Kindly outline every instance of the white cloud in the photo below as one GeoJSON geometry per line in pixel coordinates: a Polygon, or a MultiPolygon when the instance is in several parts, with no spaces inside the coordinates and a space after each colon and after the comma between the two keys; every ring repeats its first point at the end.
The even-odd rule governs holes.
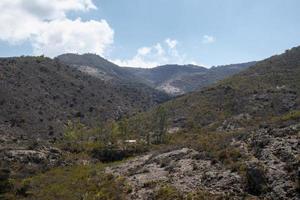
{"type": "Polygon", "coordinates": [[[177,40],[173,40],[169,38],[168,37],[165,41],[167,45],[168,45],[170,49],[172,49],[176,48],[176,47],[178,43],[178,41],[177,40]]]}
{"type": "Polygon", "coordinates": [[[216,41],[216,38],[212,36],[208,35],[204,35],[202,39],[202,43],[206,44],[213,43],[216,41]]]}
{"type": "Polygon", "coordinates": [[[133,67],[150,68],[155,67],[160,65],[176,63],[177,64],[191,64],[189,63],[197,64],[195,63],[197,62],[188,60],[186,55],[178,52],[177,45],[178,44],[177,40],[166,39],[163,43],[158,43],[154,45],[147,47],[142,47],[138,49],[136,55],[129,59],[120,60],[120,58],[112,61],[120,66],[133,67]]]}
{"type": "Polygon", "coordinates": [[[138,50],[138,54],[141,55],[146,55],[150,53],[151,52],[151,48],[147,47],[143,47],[139,49],[138,50]]]}
{"type": "Polygon", "coordinates": [[[105,51],[113,42],[114,32],[105,20],[94,21],[96,20],[83,21],[79,18],[75,20],[68,19],[66,14],[70,11],[81,11],[85,12],[93,9],[97,9],[91,0],[53,0],[49,1],[45,0],[31,0],[30,3],[26,0],[0,0],[0,40],[8,42],[13,45],[19,44],[25,41],[29,41],[32,45],[34,54],[44,54],[48,56],[55,56],[59,54],[68,52],[81,53],[89,52],[103,55],[105,51]]]}
{"type": "Polygon", "coordinates": [[[34,49],[34,54],[44,54],[52,57],[62,53],[80,53],[80,54],[88,52],[95,53],[103,55],[105,50],[113,41],[113,32],[105,20],[97,21],[92,20],[84,22],[79,19],[73,21],[68,19],[62,20],[55,20],[48,23],[43,26],[40,33],[34,37],[32,42],[34,49]]]}

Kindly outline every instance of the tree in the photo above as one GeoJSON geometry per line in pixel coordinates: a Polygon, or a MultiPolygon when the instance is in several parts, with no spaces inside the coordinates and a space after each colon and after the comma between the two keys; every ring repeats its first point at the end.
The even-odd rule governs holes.
{"type": "Polygon", "coordinates": [[[129,123],[127,118],[125,118],[119,122],[119,125],[120,137],[121,135],[120,139],[125,140],[127,140],[129,135],[129,123]]]}
{"type": "Polygon", "coordinates": [[[154,117],[155,123],[154,127],[155,131],[155,137],[156,143],[160,144],[165,142],[165,137],[167,130],[167,115],[166,111],[164,107],[160,106],[157,110],[155,114],[155,119],[154,117]]]}
{"type": "Polygon", "coordinates": [[[78,122],[76,122],[68,121],[67,125],[65,125],[64,134],[64,141],[63,139],[64,148],[74,151],[81,151],[83,150],[82,143],[86,140],[87,134],[87,129],[82,123],[78,122]]]}

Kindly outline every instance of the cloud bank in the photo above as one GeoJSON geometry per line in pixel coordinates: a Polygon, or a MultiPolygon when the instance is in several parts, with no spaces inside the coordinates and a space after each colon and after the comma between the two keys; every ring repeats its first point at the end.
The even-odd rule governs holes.
{"type": "Polygon", "coordinates": [[[83,21],[79,18],[72,20],[67,17],[67,13],[71,11],[77,11],[86,12],[97,8],[91,0],[53,0],[49,1],[45,0],[31,0],[30,2],[26,0],[0,0],[0,40],[10,43],[12,45],[16,45],[28,41],[32,44],[34,55],[44,54],[51,57],[64,53],[84,53],[89,52],[103,55],[108,47],[113,43],[114,31],[105,20],[95,20],[83,21]]]}

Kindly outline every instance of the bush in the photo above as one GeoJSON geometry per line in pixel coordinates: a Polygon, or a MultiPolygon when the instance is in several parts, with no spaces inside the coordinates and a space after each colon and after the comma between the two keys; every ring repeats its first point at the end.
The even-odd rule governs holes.
{"type": "Polygon", "coordinates": [[[16,190],[18,191],[26,186],[26,191],[16,194],[15,199],[21,199],[27,196],[28,199],[37,200],[41,199],[54,200],[58,199],[69,200],[78,199],[95,200],[93,199],[102,200],[121,200],[126,199],[127,194],[131,192],[131,188],[122,177],[115,177],[112,175],[103,173],[104,165],[98,164],[99,165],[81,166],[76,166],[53,169],[43,174],[32,177],[33,178],[23,180],[24,185],[21,184],[16,190]]]}
{"type": "Polygon", "coordinates": [[[106,146],[98,148],[94,148],[90,153],[92,157],[97,159],[101,161],[102,162],[108,162],[119,161],[132,156],[138,155],[147,151],[148,150],[146,146],[139,144],[135,144],[137,145],[128,145],[124,148],[122,148],[118,145],[110,146],[106,146]]]}
{"type": "Polygon", "coordinates": [[[288,114],[286,114],[280,118],[284,121],[292,120],[296,120],[300,119],[300,111],[293,111],[289,112],[288,114]]]}
{"type": "Polygon", "coordinates": [[[10,171],[7,169],[0,169],[0,196],[9,191],[11,186],[9,181],[10,171]]]}
{"type": "Polygon", "coordinates": [[[267,180],[265,176],[265,172],[263,168],[263,167],[253,164],[247,168],[246,175],[247,187],[248,193],[254,195],[258,196],[266,192],[268,187],[267,186],[267,180]]]}
{"type": "Polygon", "coordinates": [[[180,191],[176,190],[178,189],[173,186],[167,185],[166,186],[162,186],[159,190],[155,192],[154,197],[154,199],[159,200],[182,200],[183,198],[183,197],[180,192],[180,191]]]}
{"type": "Polygon", "coordinates": [[[107,148],[103,148],[99,149],[94,149],[92,152],[92,156],[97,159],[101,161],[102,162],[110,162],[123,160],[125,158],[130,156],[130,153],[128,151],[124,150],[113,149],[107,148]]]}

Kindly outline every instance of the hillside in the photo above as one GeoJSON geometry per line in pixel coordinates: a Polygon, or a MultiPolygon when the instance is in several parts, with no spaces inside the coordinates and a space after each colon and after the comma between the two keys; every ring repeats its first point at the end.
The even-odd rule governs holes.
{"type": "Polygon", "coordinates": [[[141,86],[133,84],[122,84],[105,82],[59,62],[58,60],[54,60],[42,57],[22,57],[18,58],[4,58],[0,59],[0,124],[1,124],[0,131],[1,135],[5,134],[10,135],[17,134],[25,137],[46,138],[52,138],[63,134],[64,124],[69,120],[79,120],[84,123],[90,125],[109,119],[118,119],[123,116],[143,111],[153,106],[166,100],[168,97],[162,93],[145,86],[141,86]]]}
{"type": "MultiPolygon", "coordinates": [[[[300,97],[300,46],[262,61],[242,72],[199,91],[176,98],[150,110],[130,118],[125,118],[89,129],[80,124],[69,126],[66,137],[51,146],[38,144],[25,146],[24,149],[8,148],[0,150],[0,165],[3,169],[0,173],[0,180],[4,186],[4,194],[12,199],[41,199],[54,197],[58,199],[75,199],[83,196],[89,199],[156,199],[160,200],[173,199],[183,200],[196,199],[285,199],[299,200],[300,179],[299,166],[300,97]],[[9,188],[9,177],[14,181],[14,187],[9,188]]],[[[46,73],[56,73],[42,66],[50,63],[57,69],[66,69],[65,77],[73,77],[73,73],[97,83],[100,79],[85,75],[74,69],[44,58],[27,58],[32,62],[40,62],[33,72],[42,76],[39,71],[46,73]]],[[[18,77],[27,70],[17,71],[18,58],[5,60],[18,77]]],[[[89,83],[88,88],[95,89],[101,86],[89,83]]],[[[101,81],[103,91],[110,86],[101,81]]],[[[21,127],[24,120],[13,125],[21,127]]],[[[120,89],[116,98],[123,94],[120,89]]],[[[5,77],[13,77],[6,72],[5,77]]],[[[14,81],[6,81],[10,84],[14,81]]],[[[18,84],[13,88],[19,88],[18,84]]],[[[46,111],[57,113],[51,110],[46,111]]]]}
{"type": "Polygon", "coordinates": [[[163,199],[282,199],[299,199],[300,179],[299,167],[300,161],[299,153],[300,109],[300,47],[296,47],[280,55],[273,56],[260,62],[246,70],[206,88],[183,96],[165,103],[149,112],[131,119],[132,125],[138,119],[143,119],[144,123],[139,127],[148,127],[148,131],[154,142],[158,141],[160,145],[157,152],[142,156],[114,167],[108,167],[106,172],[124,176],[132,187],[134,192],[130,193],[130,199],[152,198],[163,199]],[[164,139],[158,140],[161,128],[164,122],[166,127],[164,139]],[[162,119],[169,118],[167,123],[162,119]],[[163,110],[167,116],[161,115],[163,110]]]}
{"type": "Polygon", "coordinates": [[[77,68],[81,71],[93,76],[101,79],[105,81],[137,81],[138,78],[124,68],[122,68],[95,54],[85,54],[81,55],[77,54],[73,54],[69,53],[70,54],[64,54],[57,57],[55,58],[62,62],[73,67],[77,68]]]}
{"type": "Polygon", "coordinates": [[[255,64],[255,62],[251,62],[247,63],[237,64],[223,66],[213,67],[209,69],[200,66],[190,65],[169,65],[161,66],[149,69],[135,68],[126,68],[136,76],[140,77],[144,80],[150,85],[158,89],[166,92],[173,95],[179,95],[200,89],[211,84],[228,77],[241,71],[255,64]]]}
{"type": "Polygon", "coordinates": [[[260,118],[262,119],[283,114],[292,110],[299,109],[300,103],[300,46],[287,51],[281,55],[277,55],[262,61],[244,71],[229,78],[219,82],[212,86],[204,88],[200,91],[189,94],[166,103],[164,105],[174,126],[184,126],[188,125],[197,127],[201,127],[209,125],[212,126],[222,122],[226,119],[240,115],[249,116],[246,118],[256,119],[260,118]],[[179,121],[181,122],[176,125],[179,121]]]}
{"type": "Polygon", "coordinates": [[[120,67],[97,55],[93,54],[85,54],[81,55],[75,54],[64,54],[57,57],[58,60],[66,64],[74,67],[85,73],[105,81],[126,83],[130,82],[136,84],[136,83],[148,85],[149,86],[171,95],[181,95],[185,93],[197,90],[244,70],[256,63],[254,62],[213,67],[209,69],[200,66],[192,65],[165,65],[149,69],[126,67],[120,67]]]}

